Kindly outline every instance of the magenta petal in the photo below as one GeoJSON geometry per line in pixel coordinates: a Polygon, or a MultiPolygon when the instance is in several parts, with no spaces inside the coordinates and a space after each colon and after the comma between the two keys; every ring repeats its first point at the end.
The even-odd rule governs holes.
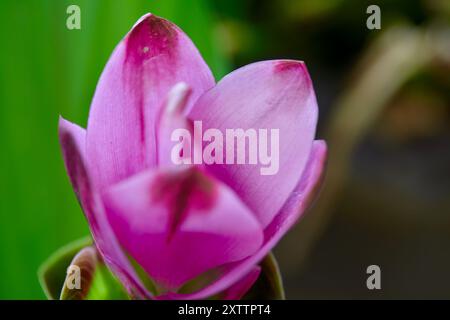
{"type": "MultiPolygon", "coordinates": [[[[185,114],[191,92],[190,88],[185,83],[180,82],[171,89],[167,97],[157,123],[157,143],[158,165],[159,167],[178,166],[182,164],[179,152],[173,152],[175,144],[181,144],[180,139],[176,134],[178,132],[183,132],[188,133],[192,138],[193,132],[193,126],[191,121],[187,118],[185,114]],[[173,138],[179,139],[173,142],[173,138]],[[174,157],[173,153],[177,154],[177,157],[174,157]],[[178,163],[173,160],[181,161],[178,163]]],[[[194,149],[190,146],[192,141],[183,141],[183,149],[189,150],[194,149]]]]}
{"type": "Polygon", "coordinates": [[[241,260],[253,254],[260,248],[263,238],[262,230],[257,220],[249,210],[229,188],[205,174],[196,167],[185,169],[151,170],[137,175],[110,188],[104,196],[105,203],[109,220],[121,244],[144,269],[158,285],[170,291],[174,291],[187,281],[211,269],[230,262],[241,260]]]}
{"type": "Polygon", "coordinates": [[[312,143],[314,139],[318,113],[316,100],[311,80],[304,62],[288,60],[275,60],[255,63],[236,70],[222,79],[215,87],[204,94],[194,106],[189,115],[192,120],[202,120],[203,132],[210,128],[217,128],[223,132],[227,129],[255,129],[268,129],[268,136],[270,140],[270,129],[279,129],[279,167],[273,167],[272,175],[261,175],[261,165],[240,165],[214,164],[208,166],[209,171],[230,186],[256,214],[263,226],[267,226],[281,208],[295,187],[303,172],[310,153],[312,143]]]}
{"type": "MultiPolygon", "coordinates": [[[[195,101],[201,94],[214,85],[214,79],[209,69],[191,40],[173,23],[151,14],[143,16],[115,49],[102,73],[92,102],[87,129],[87,155],[93,176],[101,190],[107,186],[118,182],[146,168],[154,166],[157,162],[156,145],[156,119],[169,90],[178,82],[184,82],[192,88],[191,101],[195,101]]],[[[192,102],[186,107],[191,108],[192,102]]]]}
{"type": "MultiPolygon", "coordinates": [[[[242,298],[251,288],[258,278],[261,272],[261,266],[254,266],[246,275],[226,289],[220,294],[220,300],[238,300],[242,298]]],[[[163,296],[156,297],[156,299],[163,300],[189,300],[200,299],[196,293],[192,294],[181,294],[171,293],[163,296]]]]}
{"type": "Polygon", "coordinates": [[[120,247],[107,221],[101,202],[90,178],[85,162],[85,130],[82,128],[60,117],[59,126],[59,136],[63,154],[65,165],[73,187],[88,221],[90,229],[97,247],[105,262],[118,277],[124,285],[130,294],[136,297],[148,297],[147,292],[141,284],[132,267],[120,247]]]}
{"type": "MultiPolygon", "coordinates": [[[[304,173],[302,177],[298,182],[294,190],[273,221],[266,229],[264,233],[264,244],[255,254],[250,257],[236,263],[230,263],[220,278],[204,288],[194,293],[187,295],[188,299],[201,299],[209,297],[224,290],[232,285],[244,274],[248,273],[258,262],[262,260],[281,238],[297,221],[311,204],[317,194],[318,194],[324,172],[327,156],[327,150],[326,143],[321,140],[316,140],[313,144],[311,153],[304,173]]],[[[179,295],[179,299],[185,298],[179,295]]]]}
{"type": "Polygon", "coordinates": [[[223,300],[238,300],[242,298],[246,294],[256,281],[259,276],[261,271],[261,267],[255,265],[251,271],[240,280],[235,283],[230,287],[226,289],[221,298],[223,300]]]}

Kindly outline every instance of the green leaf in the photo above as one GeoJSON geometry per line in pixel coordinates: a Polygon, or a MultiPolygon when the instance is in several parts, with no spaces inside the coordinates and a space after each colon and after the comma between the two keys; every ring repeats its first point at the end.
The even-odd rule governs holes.
{"type": "Polygon", "coordinates": [[[261,268],[262,268],[261,273],[258,279],[253,286],[247,293],[243,298],[243,300],[285,300],[285,295],[282,280],[277,261],[272,253],[269,253],[260,264],[261,268]]]}
{"type": "Polygon", "coordinates": [[[92,245],[92,240],[89,236],[71,243],[61,248],[48,258],[39,268],[38,275],[40,283],[48,299],[54,300],[55,299],[59,299],[61,290],[63,287],[66,277],[66,272],[68,267],[75,256],[79,251],[85,247],[92,245]]]}
{"type": "Polygon", "coordinates": [[[87,296],[86,295],[85,300],[129,300],[130,298],[126,292],[124,288],[113,274],[109,270],[104,263],[100,262],[97,265],[87,296]]]}
{"type": "Polygon", "coordinates": [[[48,299],[75,300],[106,300],[129,299],[129,297],[120,283],[110,271],[99,257],[96,249],[92,244],[91,237],[79,240],[60,249],[51,256],[42,266],[39,271],[39,279],[41,284],[48,299]]]}

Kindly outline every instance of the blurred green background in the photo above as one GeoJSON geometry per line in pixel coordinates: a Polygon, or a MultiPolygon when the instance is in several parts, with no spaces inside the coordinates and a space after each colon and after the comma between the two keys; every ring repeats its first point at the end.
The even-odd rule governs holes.
{"type": "Polygon", "coordinates": [[[259,60],[277,58],[300,59],[306,61],[315,86],[320,108],[319,137],[326,138],[330,147],[330,164],[322,196],[310,214],[284,239],[276,250],[285,280],[288,298],[450,298],[450,196],[450,123],[449,30],[450,2],[445,0],[411,1],[377,1],[382,13],[382,30],[367,30],[366,25],[368,1],[325,0],[321,1],[296,0],[262,1],[214,0],[2,0],[0,4],[0,143],[2,151],[0,162],[0,299],[44,299],[36,274],[39,264],[59,247],[88,233],[88,229],[65,173],[57,137],[58,114],[85,127],[90,103],[98,78],[112,50],[140,16],[149,11],[175,22],[191,37],[218,79],[235,68],[259,60]],[[383,273],[382,292],[370,292],[365,285],[365,268],[371,264],[380,264],[383,273]],[[81,30],[68,30],[66,9],[71,3],[81,7],[81,30]]]}

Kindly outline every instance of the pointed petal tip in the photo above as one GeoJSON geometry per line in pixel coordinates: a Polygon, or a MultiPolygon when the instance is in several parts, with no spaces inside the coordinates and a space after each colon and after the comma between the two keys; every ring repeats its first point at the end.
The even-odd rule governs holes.
{"type": "Polygon", "coordinates": [[[158,162],[156,128],[169,91],[177,83],[183,81],[193,88],[185,110],[189,110],[201,94],[213,87],[215,82],[211,72],[195,46],[186,34],[172,22],[148,13],[141,17],[113,52],[104,69],[97,86],[89,113],[87,143],[87,159],[100,191],[147,168],[155,166],[158,162]]]}
{"type": "Polygon", "coordinates": [[[309,180],[314,181],[314,183],[311,183],[308,191],[308,195],[305,200],[304,210],[307,210],[314,202],[318,197],[323,185],[325,179],[327,162],[328,160],[328,147],[326,141],[322,140],[315,140],[313,144],[313,148],[314,154],[312,154],[313,158],[309,161],[316,161],[316,164],[310,163],[308,165],[311,169],[309,180]]]}
{"type": "Polygon", "coordinates": [[[143,21],[147,19],[148,18],[153,15],[153,14],[149,12],[147,13],[146,13],[139,18],[136,22],[131,29],[131,30],[133,29],[143,21]]]}
{"type": "Polygon", "coordinates": [[[275,64],[274,65],[274,73],[279,75],[292,74],[300,75],[302,80],[307,84],[307,88],[312,88],[312,80],[306,65],[304,61],[298,60],[289,60],[274,60],[275,64]]]}
{"type": "Polygon", "coordinates": [[[316,158],[320,165],[316,166],[317,170],[318,171],[323,175],[326,168],[326,164],[328,160],[328,146],[325,140],[315,140],[313,143],[313,147],[316,155],[318,156],[316,158]]]}
{"type": "Polygon", "coordinates": [[[171,23],[168,20],[154,14],[150,12],[147,12],[138,19],[133,26],[130,31],[131,31],[137,27],[139,25],[146,22],[147,21],[151,20],[163,22],[165,22],[163,21],[171,23]]]}
{"type": "Polygon", "coordinates": [[[313,143],[314,147],[319,149],[317,149],[322,155],[321,159],[326,161],[328,156],[328,146],[325,140],[315,140],[313,143]]]}
{"type": "Polygon", "coordinates": [[[63,115],[59,115],[58,118],[58,132],[59,136],[61,136],[62,131],[64,128],[64,127],[66,120],[61,116],[63,115]]]}
{"type": "Polygon", "coordinates": [[[64,133],[65,132],[70,133],[79,131],[83,131],[84,133],[85,129],[84,128],[80,126],[75,123],[65,119],[62,115],[59,115],[58,120],[58,130],[60,134],[64,133]]]}
{"type": "Polygon", "coordinates": [[[67,120],[61,115],[59,115],[58,118],[58,130],[61,134],[61,131],[65,129],[66,127],[70,122],[67,120]]]}
{"type": "Polygon", "coordinates": [[[63,151],[63,155],[67,166],[67,161],[71,160],[66,158],[71,155],[75,152],[83,157],[84,157],[85,140],[86,134],[86,130],[76,124],[64,119],[60,114],[58,122],[58,135],[61,146],[63,151]]]}
{"type": "Polygon", "coordinates": [[[226,76],[213,88],[205,93],[196,101],[188,117],[193,120],[202,120],[203,129],[215,128],[224,131],[228,128],[242,128],[247,129],[262,128],[275,129],[283,138],[279,142],[277,153],[279,167],[271,175],[262,175],[260,168],[249,166],[225,166],[213,164],[208,166],[208,170],[232,187],[234,190],[255,213],[262,224],[267,226],[280,209],[294,188],[300,177],[307,162],[315,134],[318,115],[318,108],[311,80],[306,70],[304,62],[293,60],[271,60],[252,63],[236,70],[226,76]],[[273,191],[273,185],[277,186],[276,192],[273,191]]]}
{"type": "Polygon", "coordinates": [[[141,63],[159,55],[170,55],[174,54],[174,49],[177,45],[179,36],[181,32],[173,23],[167,20],[151,14],[145,15],[135,24],[126,37],[126,54],[127,58],[132,59],[138,63],[141,63]]]}
{"type": "Polygon", "coordinates": [[[275,71],[277,72],[281,72],[291,70],[298,70],[307,71],[306,68],[304,61],[298,60],[291,60],[285,59],[287,60],[275,60],[275,71]]]}

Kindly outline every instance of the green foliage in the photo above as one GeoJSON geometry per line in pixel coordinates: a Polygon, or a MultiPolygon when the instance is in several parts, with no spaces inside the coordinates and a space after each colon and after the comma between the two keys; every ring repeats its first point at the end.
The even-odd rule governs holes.
{"type": "MultiPolygon", "coordinates": [[[[39,270],[39,279],[42,287],[48,299],[75,300],[125,300],[130,298],[124,288],[116,278],[99,258],[92,244],[91,238],[87,237],[69,244],[59,249],[45,261],[39,270]],[[67,271],[72,264],[79,268],[81,280],[79,289],[69,288],[66,284],[71,282],[73,274],[67,271]]],[[[245,300],[276,300],[285,299],[283,284],[277,262],[273,254],[269,253],[260,263],[261,272],[256,282],[243,298],[245,300]]],[[[199,277],[179,292],[186,293],[196,291],[208,284],[207,277],[199,277]]],[[[130,256],[131,261],[139,270],[138,272],[145,283],[151,283],[151,293],[157,294],[156,289],[150,279],[130,256]]],[[[220,293],[211,299],[221,299],[220,293]]],[[[211,277],[210,281],[214,281],[211,277]]]]}
{"type": "Polygon", "coordinates": [[[87,237],[69,244],[56,251],[52,256],[45,261],[39,270],[39,279],[42,287],[48,299],[75,300],[103,300],[128,299],[128,296],[123,287],[102,261],[98,259],[97,253],[92,244],[91,238],[87,237]],[[81,289],[69,289],[65,284],[72,274],[66,272],[71,264],[79,267],[81,279],[80,283],[81,289]]]}
{"type": "Polygon", "coordinates": [[[90,290],[85,300],[125,300],[129,299],[127,294],[123,287],[104,264],[99,264],[96,269],[91,285],[90,290]]]}
{"type": "Polygon", "coordinates": [[[41,266],[38,273],[39,280],[47,298],[52,300],[59,299],[61,291],[65,281],[67,268],[68,268],[71,262],[77,253],[85,247],[91,245],[92,241],[90,237],[87,237],[71,243],[61,248],[51,255],[41,266]]]}

